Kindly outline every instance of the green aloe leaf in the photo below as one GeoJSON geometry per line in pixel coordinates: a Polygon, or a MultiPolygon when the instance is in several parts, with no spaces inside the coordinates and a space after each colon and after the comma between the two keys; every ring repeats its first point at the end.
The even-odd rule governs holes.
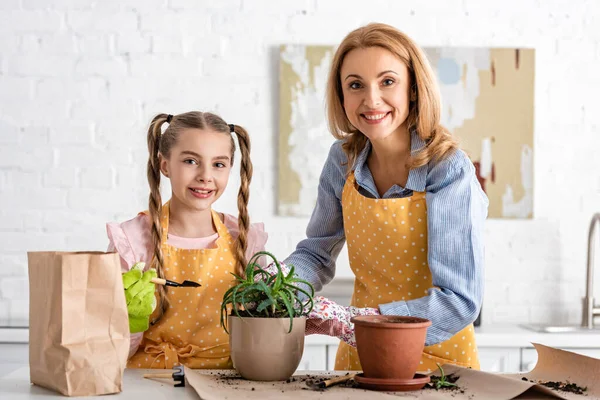
{"type": "Polygon", "coordinates": [[[313,306],[314,289],[310,283],[297,277],[294,266],[290,265],[290,271],[284,275],[281,265],[274,255],[266,251],[262,251],[254,254],[246,266],[244,277],[232,273],[234,279],[234,286],[226,291],[222,299],[220,322],[227,332],[227,313],[231,305],[231,315],[241,316],[239,311],[243,308],[247,315],[257,317],[265,316],[270,317],[286,317],[290,319],[289,333],[293,327],[293,317],[307,315],[313,306]],[[265,257],[272,260],[277,269],[276,273],[272,275],[263,269],[258,263],[259,257],[265,257]],[[306,297],[306,301],[301,301],[298,297],[298,293],[306,297]],[[255,307],[250,308],[251,304],[255,307]]]}
{"type": "Polygon", "coordinates": [[[271,306],[273,303],[274,302],[270,299],[265,299],[267,300],[263,300],[259,305],[256,310],[257,312],[261,312],[265,310],[266,308],[271,306]]]}

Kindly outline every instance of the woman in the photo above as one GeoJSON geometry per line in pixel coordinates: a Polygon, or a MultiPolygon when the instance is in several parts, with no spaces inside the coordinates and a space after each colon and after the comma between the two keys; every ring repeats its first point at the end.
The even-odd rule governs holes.
{"type": "Polygon", "coordinates": [[[451,363],[466,367],[479,368],[473,325],[481,306],[483,285],[483,227],[487,212],[488,201],[476,178],[474,166],[446,129],[440,125],[440,98],[434,75],[422,50],[407,36],[393,27],[382,24],[371,24],[351,32],[338,47],[331,66],[327,90],[327,105],[330,130],[337,139],[331,149],[321,175],[317,203],[307,229],[307,237],[284,262],[294,265],[299,276],[312,283],[317,291],[334,277],[336,260],[345,240],[348,245],[350,265],[356,277],[351,307],[343,307],[320,298],[308,321],[307,333],[325,333],[343,338],[337,354],[335,369],[362,370],[354,344],[353,326],[349,321],[353,315],[381,314],[418,316],[432,320],[419,370],[433,371],[437,364],[451,363]]]}

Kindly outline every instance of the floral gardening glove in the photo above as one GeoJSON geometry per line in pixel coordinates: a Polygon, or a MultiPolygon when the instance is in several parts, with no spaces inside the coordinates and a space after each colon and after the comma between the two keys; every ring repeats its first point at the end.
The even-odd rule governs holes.
{"type": "Polygon", "coordinates": [[[309,313],[305,331],[306,335],[315,334],[323,334],[339,338],[351,346],[356,347],[356,342],[354,332],[354,324],[350,322],[352,317],[362,315],[380,315],[379,309],[373,308],[360,308],[352,306],[348,307],[340,305],[322,296],[315,296],[313,310],[309,313]]]}
{"type": "Polygon", "coordinates": [[[128,312],[130,332],[134,333],[146,331],[149,327],[149,319],[156,306],[156,301],[154,293],[155,289],[155,284],[149,281],[157,276],[156,270],[150,269],[144,272],[145,263],[139,262],[132,266],[130,270],[122,275],[128,312]]]}

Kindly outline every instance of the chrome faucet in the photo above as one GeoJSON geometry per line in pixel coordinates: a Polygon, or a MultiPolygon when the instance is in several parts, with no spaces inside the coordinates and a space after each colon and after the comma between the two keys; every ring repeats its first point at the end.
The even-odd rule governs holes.
{"type": "Polygon", "coordinates": [[[593,296],[594,270],[593,272],[594,264],[594,249],[593,242],[596,225],[600,225],[600,212],[593,215],[590,225],[588,236],[587,263],[586,294],[585,298],[583,300],[583,310],[582,327],[590,329],[594,329],[594,317],[600,315],[600,307],[595,306],[595,300],[593,296]]]}

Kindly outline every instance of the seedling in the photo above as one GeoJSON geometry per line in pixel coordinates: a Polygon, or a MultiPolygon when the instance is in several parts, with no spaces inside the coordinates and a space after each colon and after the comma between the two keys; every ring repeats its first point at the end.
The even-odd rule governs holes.
{"type": "Polygon", "coordinates": [[[439,363],[436,363],[437,366],[440,372],[440,377],[438,378],[436,377],[432,377],[431,382],[437,391],[437,389],[446,388],[456,387],[458,386],[454,383],[456,380],[453,382],[450,381],[450,376],[446,376],[443,370],[443,369],[439,363]]]}

